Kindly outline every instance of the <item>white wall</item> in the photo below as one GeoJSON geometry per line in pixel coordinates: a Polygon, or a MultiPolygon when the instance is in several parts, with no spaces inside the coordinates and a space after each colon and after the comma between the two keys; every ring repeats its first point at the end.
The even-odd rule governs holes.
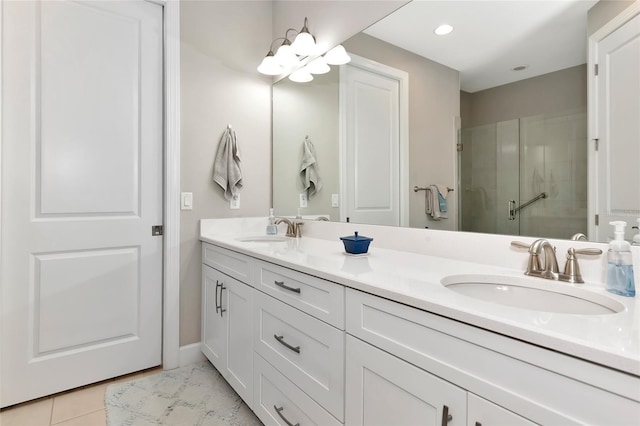
{"type": "Polygon", "coordinates": [[[267,215],[271,200],[271,79],[260,75],[255,69],[267,51],[271,36],[271,2],[259,1],[183,1],[181,3],[181,116],[181,191],[193,192],[194,206],[193,211],[183,211],[181,217],[180,326],[180,346],[200,341],[201,259],[199,236],[199,221],[203,218],[214,218],[267,215]],[[228,123],[236,130],[242,158],[243,184],[240,210],[230,210],[228,201],[224,199],[221,188],[212,182],[213,160],[221,136],[228,123]]]}

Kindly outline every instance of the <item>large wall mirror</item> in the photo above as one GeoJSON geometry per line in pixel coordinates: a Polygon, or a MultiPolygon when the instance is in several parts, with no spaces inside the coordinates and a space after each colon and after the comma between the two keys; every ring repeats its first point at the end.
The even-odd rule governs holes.
{"type": "Polygon", "coordinates": [[[414,1],[342,43],[355,60],[303,84],[282,79],[273,86],[273,205],[278,216],[327,217],[332,220],[440,229],[560,238],[569,238],[578,233],[587,234],[588,181],[587,80],[587,12],[597,1],[546,2],[414,1]],[[306,194],[299,173],[306,142],[311,140],[323,188],[301,202],[301,194],[306,194]],[[427,211],[429,191],[419,190],[437,185],[445,194],[443,218],[427,211]],[[444,36],[434,35],[434,29],[444,22],[453,24],[454,32],[444,36]],[[398,139],[390,148],[386,144],[390,134],[398,139]],[[360,189],[354,191],[347,181],[356,181],[360,189]],[[393,214],[379,214],[396,208],[393,214]],[[358,142],[351,146],[354,133],[358,142]]]}

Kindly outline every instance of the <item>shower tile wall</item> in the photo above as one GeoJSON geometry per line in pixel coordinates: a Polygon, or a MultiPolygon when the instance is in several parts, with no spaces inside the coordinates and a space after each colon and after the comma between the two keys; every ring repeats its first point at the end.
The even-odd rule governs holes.
{"type": "Polygon", "coordinates": [[[560,238],[568,238],[578,232],[587,233],[587,120],[585,110],[549,116],[526,117],[520,120],[521,158],[520,192],[521,202],[525,202],[542,192],[547,192],[547,197],[522,210],[520,221],[520,234],[560,238]]]}

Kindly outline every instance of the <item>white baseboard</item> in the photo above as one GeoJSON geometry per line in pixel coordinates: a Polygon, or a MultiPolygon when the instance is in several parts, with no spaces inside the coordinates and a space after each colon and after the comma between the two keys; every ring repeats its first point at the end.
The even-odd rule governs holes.
{"type": "Polygon", "coordinates": [[[182,367],[188,365],[206,360],[205,356],[201,351],[201,343],[197,342],[189,345],[181,346],[179,350],[179,367],[182,367]]]}

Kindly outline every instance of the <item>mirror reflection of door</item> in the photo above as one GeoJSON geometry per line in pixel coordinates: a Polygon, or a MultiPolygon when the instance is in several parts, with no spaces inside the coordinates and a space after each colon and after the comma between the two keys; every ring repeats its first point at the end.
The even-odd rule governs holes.
{"type": "Polygon", "coordinates": [[[402,170],[407,170],[401,164],[401,150],[402,136],[401,123],[402,85],[408,85],[407,73],[369,61],[360,61],[356,58],[352,63],[344,66],[341,71],[341,114],[342,128],[341,149],[344,154],[344,166],[341,175],[341,193],[343,197],[341,212],[341,220],[357,223],[378,224],[394,226],[404,225],[403,214],[407,214],[406,195],[401,193],[402,170]]]}
{"type": "Polygon", "coordinates": [[[594,137],[598,140],[598,148],[595,153],[595,166],[597,176],[595,210],[598,219],[590,232],[592,238],[601,241],[611,235],[610,221],[618,220],[627,221],[626,238],[631,239],[634,232],[631,228],[640,216],[640,163],[640,42],[640,15],[637,16],[597,43],[596,56],[598,67],[596,82],[595,121],[598,127],[594,137]]]}

